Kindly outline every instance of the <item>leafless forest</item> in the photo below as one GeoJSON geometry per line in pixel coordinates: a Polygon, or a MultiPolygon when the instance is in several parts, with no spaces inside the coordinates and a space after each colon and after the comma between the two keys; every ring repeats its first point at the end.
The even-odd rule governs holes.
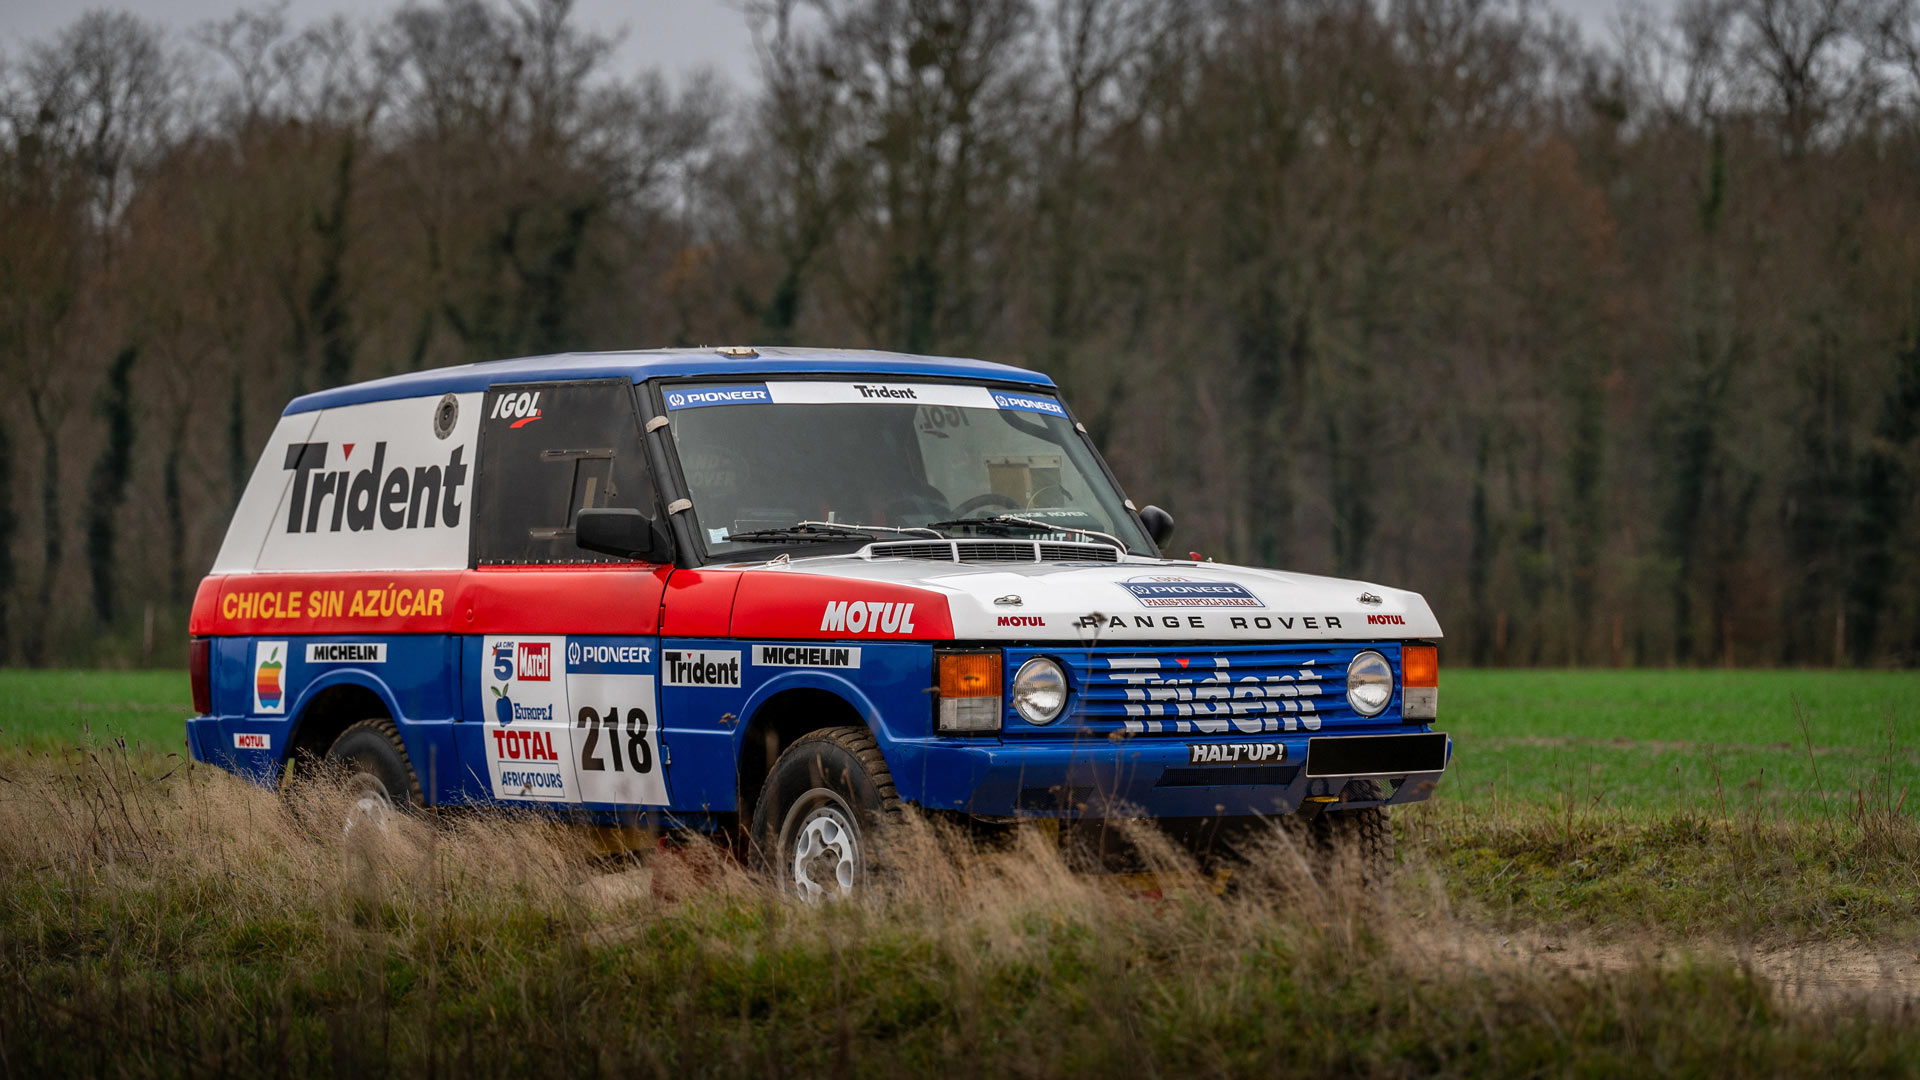
{"type": "Polygon", "coordinates": [[[1545,8],[1503,0],[763,0],[751,10],[758,48],[729,79],[626,71],[562,0],[449,0],[398,7],[379,21],[296,26],[270,6],[186,31],[96,12],[0,63],[0,662],[177,663],[187,604],[274,417],[291,394],[413,368],[561,350],[753,342],[868,347],[998,358],[1054,373],[1135,497],[1175,513],[1178,552],[1394,582],[1427,592],[1447,627],[1450,662],[1521,664],[1911,664],[1920,653],[1920,10],[1917,0],[1688,0],[1671,20],[1624,12],[1612,40],[1584,41],[1545,8]]]}

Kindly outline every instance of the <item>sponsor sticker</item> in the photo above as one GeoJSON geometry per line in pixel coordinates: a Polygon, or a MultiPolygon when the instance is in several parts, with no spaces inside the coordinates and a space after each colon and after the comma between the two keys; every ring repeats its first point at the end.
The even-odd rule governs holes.
{"type": "Polygon", "coordinates": [[[753,661],[756,666],[783,667],[812,667],[858,669],[861,665],[860,647],[784,645],[757,645],[753,651],[753,661]]]}
{"type": "Polygon", "coordinates": [[[484,733],[488,764],[494,778],[494,795],[504,799],[576,801],[569,709],[564,679],[554,679],[553,664],[555,648],[565,651],[564,638],[515,639],[485,638],[482,642],[482,706],[487,710],[484,733]]]}
{"type": "Polygon", "coordinates": [[[679,388],[667,390],[663,396],[668,410],[728,405],[757,404],[768,404],[773,400],[765,384],[733,385],[702,388],[679,388]]]}
{"type": "Polygon", "coordinates": [[[1063,406],[1056,400],[1051,397],[995,390],[990,393],[996,405],[1003,410],[1026,411],[1065,418],[1067,414],[1063,406]]]}
{"type": "Polygon", "coordinates": [[[390,585],[386,588],[241,591],[227,592],[221,597],[220,616],[228,620],[257,620],[386,619],[444,615],[445,590],[441,588],[401,588],[390,585]]]}
{"type": "Polygon", "coordinates": [[[266,751],[271,749],[271,739],[268,733],[235,733],[233,739],[234,747],[238,749],[266,751]]]}
{"type": "Polygon", "coordinates": [[[820,630],[839,633],[901,635],[913,633],[914,628],[912,617],[914,603],[851,601],[838,601],[825,604],[820,630]]]}
{"type": "Polygon", "coordinates": [[[413,453],[397,452],[397,465],[388,470],[388,440],[378,440],[369,451],[365,442],[311,442],[290,444],[285,451],[283,469],[293,474],[284,529],[287,534],[334,534],[376,531],[395,533],[459,527],[464,507],[460,501],[469,478],[464,446],[455,446],[443,459],[417,464],[413,453]],[[330,455],[335,445],[341,450],[338,459],[330,455]]]}
{"type": "Polygon", "coordinates": [[[1105,669],[1092,672],[1093,688],[1100,690],[1118,686],[1125,702],[1125,729],[1132,733],[1258,734],[1277,731],[1320,730],[1321,720],[1315,699],[1330,693],[1315,660],[1306,660],[1290,670],[1236,672],[1229,657],[1158,658],[1152,657],[1107,657],[1105,669]]]}
{"type": "Polygon", "coordinates": [[[1201,743],[1189,744],[1189,764],[1231,765],[1248,764],[1269,764],[1285,760],[1285,744],[1270,742],[1250,743],[1201,743]]]}
{"type": "MultiPolygon", "coordinates": [[[[332,407],[282,416],[259,460],[214,565],[217,573],[461,569],[467,566],[475,439],[486,418],[482,392],[436,397],[421,396],[332,407]]],[[[289,618],[343,617],[378,600],[388,614],[437,615],[423,590],[409,588],[403,597],[398,586],[385,590],[340,588],[252,593],[222,603],[225,619],[239,616],[243,606],[260,606],[260,614],[240,617],[289,618]]]]}
{"type": "Polygon", "coordinates": [[[516,645],[516,678],[523,681],[549,681],[552,676],[551,654],[552,646],[550,642],[521,642],[516,645]]]}
{"type": "Polygon", "coordinates": [[[1044,616],[1014,616],[1002,615],[997,617],[997,627],[1043,627],[1047,624],[1044,616]]]}
{"type": "Polygon", "coordinates": [[[510,429],[520,429],[542,418],[540,406],[541,391],[526,391],[517,393],[504,393],[497,397],[493,408],[489,415],[490,420],[508,420],[510,429]]]}
{"type": "Polygon", "coordinates": [[[684,687],[739,687],[741,683],[741,655],[740,651],[662,650],[662,685],[684,687]]]}
{"type": "Polygon", "coordinates": [[[1118,583],[1144,606],[1151,608],[1260,608],[1266,605],[1238,583],[1196,580],[1176,575],[1150,575],[1126,580],[1118,583]]]}
{"type": "Polygon", "coordinates": [[[314,664],[356,663],[378,664],[387,662],[387,645],[382,642],[360,643],[330,642],[311,642],[306,645],[306,662],[314,664]]]}
{"type": "Polygon", "coordinates": [[[597,642],[575,639],[569,641],[567,647],[567,662],[569,672],[646,674],[652,661],[652,647],[624,642],[597,642]]]}
{"type": "Polygon", "coordinates": [[[253,712],[260,714],[284,714],[286,702],[286,662],[288,655],[288,643],[284,641],[260,641],[255,644],[253,691],[253,712]]]}
{"type": "Polygon", "coordinates": [[[942,406],[984,409],[998,408],[992,394],[985,387],[935,383],[841,382],[806,381],[767,383],[766,387],[773,402],[777,404],[860,404],[942,406]]]}

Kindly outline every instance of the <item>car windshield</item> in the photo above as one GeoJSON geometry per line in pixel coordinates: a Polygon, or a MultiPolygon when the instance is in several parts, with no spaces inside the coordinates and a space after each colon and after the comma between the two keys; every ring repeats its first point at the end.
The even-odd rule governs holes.
{"type": "Polygon", "coordinates": [[[860,543],[873,539],[944,535],[1117,542],[1135,553],[1151,554],[1149,543],[1089,446],[1052,394],[940,383],[867,383],[796,381],[747,384],[672,385],[664,391],[672,433],[702,534],[715,554],[775,543],[860,543]]]}

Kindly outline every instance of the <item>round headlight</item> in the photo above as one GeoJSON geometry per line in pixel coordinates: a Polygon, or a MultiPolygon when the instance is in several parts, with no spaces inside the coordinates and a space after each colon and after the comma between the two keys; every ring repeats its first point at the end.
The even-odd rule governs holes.
{"type": "Polygon", "coordinates": [[[1051,659],[1038,657],[1028,660],[1018,671],[1012,685],[1011,698],[1017,712],[1032,725],[1046,725],[1058,717],[1063,709],[1067,698],[1067,682],[1061,667],[1051,659]]]}
{"type": "Polygon", "coordinates": [[[1393,674],[1390,664],[1380,653],[1367,651],[1357,655],[1347,668],[1347,699],[1355,711],[1365,717],[1375,716],[1387,707],[1393,693],[1393,674]]]}

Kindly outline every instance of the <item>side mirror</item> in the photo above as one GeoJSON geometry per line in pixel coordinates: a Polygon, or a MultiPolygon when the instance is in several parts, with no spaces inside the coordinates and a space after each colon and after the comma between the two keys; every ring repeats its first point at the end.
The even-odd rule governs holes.
{"type": "Polygon", "coordinates": [[[584,550],[651,563],[671,562],[672,547],[669,535],[661,525],[635,508],[595,508],[579,510],[575,520],[575,544],[584,550]]]}
{"type": "Polygon", "coordinates": [[[1139,518],[1155,545],[1163,548],[1170,539],[1174,530],[1174,521],[1170,514],[1157,506],[1150,504],[1138,511],[1139,518]]]}

